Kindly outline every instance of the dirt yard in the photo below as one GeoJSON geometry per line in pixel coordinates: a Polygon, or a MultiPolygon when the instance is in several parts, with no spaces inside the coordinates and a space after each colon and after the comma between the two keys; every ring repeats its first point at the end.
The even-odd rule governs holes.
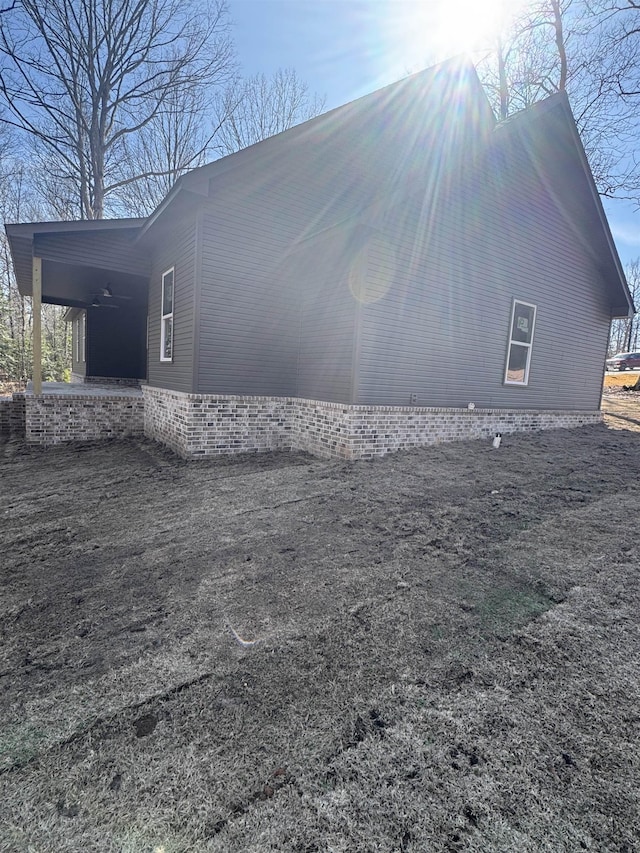
{"type": "Polygon", "coordinates": [[[640,537],[640,405],[633,394],[606,400],[618,409],[605,426],[505,438],[498,451],[488,441],[452,444],[351,465],[285,453],[188,464],[144,441],[39,450],[8,443],[0,446],[0,492],[2,581],[0,683],[0,851],[43,853],[193,853],[454,851],[520,853],[640,850],[640,537]]]}

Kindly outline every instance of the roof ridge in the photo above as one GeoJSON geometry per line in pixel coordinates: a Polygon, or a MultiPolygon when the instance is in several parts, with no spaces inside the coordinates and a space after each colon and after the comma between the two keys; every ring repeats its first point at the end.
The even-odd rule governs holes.
{"type": "Polygon", "coordinates": [[[562,91],[557,91],[540,100],[533,103],[498,121],[493,132],[506,128],[513,124],[532,119],[561,103],[569,104],[566,92],[562,91]]]}
{"type": "Polygon", "coordinates": [[[458,55],[447,59],[395,81],[276,134],[237,151],[196,168],[186,173],[178,179],[168,194],[150,215],[139,236],[142,237],[181,191],[185,190],[203,194],[201,189],[203,180],[216,178],[252,160],[256,151],[266,152],[283,143],[284,138],[288,141],[298,140],[318,128],[329,125],[342,115],[346,117],[366,113],[368,106],[412,86],[422,79],[426,82],[437,79],[440,74],[451,81],[453,74],[458,73],[476,81],[478,91],[486,101],[487,112],[492,114],[490,105],[471,59],[465,55],[458,55]]]}

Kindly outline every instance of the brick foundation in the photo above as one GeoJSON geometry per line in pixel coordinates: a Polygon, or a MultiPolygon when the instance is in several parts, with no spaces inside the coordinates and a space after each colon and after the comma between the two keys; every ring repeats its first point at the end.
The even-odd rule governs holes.
{"type": "Polygon", "coordinates": [[[25,394],[21,392],[16,392],[12,396],[0,398],[0,437],[5,438],[24,438],[25,434],[25,394]]]}
{"type": "Polygon", "coordinates": [[[70,380],[70,384],[85,384],[89,385],[96,384],[105,387],[115,386],[118,387],[127,387],[140,388],[141,383],[140,379],[133,378],[111,377],[87,376],[75,373],[71,373],[70,380]]]}
{"type": "Polygon", "coordinates": [[[26,433],[26,394],[23,392],[13,394],[13,404],[10,421],[10,431],[11,437],[24,438],[26,433]]]}
{"type": "Polygon", "coordinates": [[[11,396],[7,397],[0,397],[0,437],[8,437],[10,434],[10,425],[11,411],[13,404],[13,400],[11,396]]]}
{"type": "Polygon", "coordinates": [[[290,411],[293,401],[285,398],[257,397],[223,397],[190,394],[143,386],[145,404],[144,429],[146,435],[165,444],[183,457],[208,456],[253,451],[263,451],[292,448],[290,411]]]}
{"type": "Polygon", "coordinates": [[[580,426],[602,422],[602,412],[544,411],[517,410],[355,406],[294,398],[198,395],[144,386],[144,431],[147,436],[163,443],[185,458],[273,450],[302,450],[324,458],[369,459],[397,450],[449,441],[492,437],[499,432],[503,434],[580,426]]]}
{"type": "Polygon", "coordinates": [[[29,393],[22,395],[24,399],[25,436],[27,443],[49,446],[71,441],[84,441],[111,438],[120,438],[143,435],[144,421],[144,401],[141,394],[120,394],[108,391],[103,394],[43,394],[37,397],[29,393]]]}

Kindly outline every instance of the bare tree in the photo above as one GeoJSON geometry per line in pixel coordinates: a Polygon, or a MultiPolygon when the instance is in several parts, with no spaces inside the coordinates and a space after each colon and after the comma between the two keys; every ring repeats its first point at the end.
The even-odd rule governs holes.
{"type": "Polygon", "coordinates": [[[294,69],[279,69],[271,79],[261,73],[229,87],[223,97],[220,112],[224,117],[216,142],[220,153],[229,154],[276,134],[319,114],[324,107],[324,99],[316,95],[311,95],[307,84],[299,79],[294,69]]]}
{"type": "Polygon", "coordinates": [[[126,170],[134,170],[139,176],[136,180],[123,184],[119,197],[119,208],[124,215],[141,216],[150,214],[164,198],[178,178],[186,172],[217,156],[214,141],[228,115],[217,113],[211,91],[198,88],[185,89],[175,91],[166,99],[164,107],[135,137],[126,141],[123,161],[126,170]]]}
{"type": "Polygon", "coordinates": [[[634,48],[633,54],[636,61],[628,64],[621,68],[616,75],[616,81],[621,97],[626,98],[637,98],[640,94],[640,66],[637,60],[638,56],[637,45],[640,35],[640,2],[636,0],[589,0],[589,6],[601,21],[605,22],[612,28],[612,42],[619,48],[622,44],[627,52],[632,44],[634,48]]]}
{"type": "Polygon", "coordinates": [[[9,122],[35,139],[50,178],[59,186],[75,190],[79,215],[84,218],[102,218],[108,199],[133,182],[149,176],[126,168],[127,143],[157,117],[170,114],[179,91],[195,92],[212,85],[226,83],[234,67],[225,0],[55,0],[18,0],[14,8],[0,18],[0,52],[5,59],[0,72],[0,89],[9,122]]]}
{"type": "MultiPolygon", "coordinates": [[[[610,355],[623,351],[637,351],[640,333],[636,316],[629,318],[614,320],[611,325],[608,351],[610,355]]],[[[636,305],[640,302],[640,258],[636,258],[625,267],[625,274],[631,295],[636,305]]]]}
{"type": "Polygon", "coordinates": [[[180,90],[167,100],[164,108],[128,143],[124,161],[129,166],[134,163],[142,178],[125,186],[121,195],[121,210],[128,215],[146,215],[161,202],[177,178],[187,171],[221,155],[228,154],[273,135],[317,114],[322,109],[323,101],[316,96],[310,97],[307,84],[301,82],[293,70],[279,70],[269,81],[263,74],[244,80],[238,77],[228,84],[223,94],[217,97],[211,90],[180,90]]]}
{"type": "MultiPolygon", "coordinates": [[[[32,345],[32,309],[31,300],[22,296],[18,291],[13,271],[7,237],[3,230],[0,234],[0,376],[13,382],[23,383],[31,373],[32,345]]],[[[34,193],[30,172],[24,164],[18,160],[9,142],[0,161],[0,217],[6,221],[35,220],[45,218],[51,213],[39,203],[34,193]]],[[[45,379],[67,379],[69,365],[70,343],[70,328],[63,320],[64,309],[59,306],[44,304],[42,308],[43,348],[43,368],[45,379]]]]}
{"type": "Polygon", "coordinates": [[[510,115],[527,107],[557,90],[556,85],[549,80],[553,75],[553,61],[550,57],[547,34],[540,28],[525,18],[519,18],[508,32],[498,34],[491,53],[481,61],[479,69],[486,91],[493,102],[496,113],[500,119],[505,119],[510,115]]]}
{"type": "Polygon", "coordinates": [[[637,41],[621,38],[620,25],[612,12],[607,13],[584,0],[539,0],[526,6],[507,33],[502,34],[492,58],[481,63],[479,70],[494,101],[497,114],[502,118],[558,91],[566,91],[600,192],[606,196],[640,197],[640,176],[635,163],[639,155],[637,107],[622,95],[621,79],[627,80],[640,65],[637,41]]]}
{"type": "Polygon", "coordinates": [[[558,0],[550,0],[551,14],[551,24],[553,27],[556,47],[559,64],[559,70],[557,88],[561,91],[566,91],[568,72],[567,49],[565,40],[564,23],[563,25],[564,12],[562,3],[558,0]]]}

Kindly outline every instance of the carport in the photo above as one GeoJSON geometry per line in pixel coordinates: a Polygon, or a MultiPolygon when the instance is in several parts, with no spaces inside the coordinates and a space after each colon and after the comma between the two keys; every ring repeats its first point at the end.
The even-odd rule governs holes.
{"type": "Polygon", "coordinates": [[[150,262],[136,240],[145,219],[119,219],[72,222],[44,222],[6,225],[19,292],[33,300],[33,394],[42,394],[41,340],[41,305],[47,303],[68,306],[67,320],[83,319],[74,330],[74,373],[79,380],[138,380],[146,378],[146,321],[150,262]]]}

